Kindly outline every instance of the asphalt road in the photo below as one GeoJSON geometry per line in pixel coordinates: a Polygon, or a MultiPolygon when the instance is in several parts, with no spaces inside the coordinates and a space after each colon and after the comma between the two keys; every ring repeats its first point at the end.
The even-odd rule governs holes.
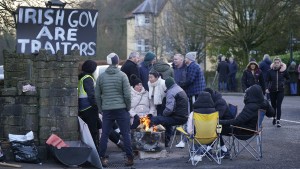
{"type": "MultiPolygon", "coordinates": [[[[278,128],[272,125],[272,119],[265,118],[263,124],[264,128],[263,135],[263,159],[257,162],[251,155],[246,152],[244,152],[239,156],[233,160],[223,159],[221,166],[205,158],[195,166],[192,166],[191,163],[187,162],[188,158],[188,153],[187,148],[182,149],[174,148],[167,148],[168,153],[166,158],[154,159],[146,159],[144,160],[136,159],[133,168],[140,169],[175,169],[198,168],[217,168],[256,169],[293,169],[300,168],[300,96],[293,97],[287,95],[284,99],[282,107],[282,127],[278,128]]],[[[122,166],[124,161],[124,155],[121,151],[117,149],[115,145],[110,144],[108,151],[110,156],[109,161],[110,159],[111,168],[127,168],[122,166]]],[[[69,168],[53,160],[45,160],[42,165],[10,162],[17,164],[21,164],[22,168],[31,169],[43,168],[50,169],[69,168]]],[[[235,94],[235,96],[228,94],[224,98],[229,102],[238,105],[240,111],[243,107],[243,94],[235,94]]],[[[77,168],[93,168],[92,166],[84,165],[77,168]]]]}

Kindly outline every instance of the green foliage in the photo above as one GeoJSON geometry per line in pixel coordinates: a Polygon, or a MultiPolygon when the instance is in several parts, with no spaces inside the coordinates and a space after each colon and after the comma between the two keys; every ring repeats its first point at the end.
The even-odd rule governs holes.
{"type": "MultiPolygon", "coordinates": [[[[281,55],[271,56],[272,60],[274,57],[278,57],[281,58],[282,62],[286,63],[286,64],[290,63],[290,53],[286,53],[288,54],[281,55]]],[[[293,60],[297,63],[295,64],[299,64],[300,62],[300,51],[295,51],[297,52],[293,52],[293,60]]]]}

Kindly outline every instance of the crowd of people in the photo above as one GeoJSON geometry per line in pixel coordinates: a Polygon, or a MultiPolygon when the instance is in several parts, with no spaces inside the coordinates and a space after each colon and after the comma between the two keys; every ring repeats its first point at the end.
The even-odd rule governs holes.
{"type": "MultiPolygon", "coordinates": [[[[131,142],[131,129],[136,129],[140,123],[140,118],[147,117],[151,120],[152,125],[162,124],[166,129],[165,136],[165,147],[168,147],[172,134],[174,126],[183,125],[188,132],[192,132],[190,120],[193,113],[211,113],[217,111],[219,112],[220,123],[224,125],[222,133],[226,135],[231,124],[237,124],[244,126],[253,127],[254,119],[257,118],[257,110],[262,108],[268,111],[268,114],[274,118],[273,124],[280,128],[281,106],[283,98],[283,92],[284,82],[289,79],[289,72],[294,73],[296,65],[294,63],[286,71],[286,66],[279,58],[275,58],[272,64],[268,63],[269,56],[265,55],[264,60],[258,65],[254,60],[250,61],[243,73],[242,82],[243,89],[245,96],[244,102],[245,106],[241,113],[236,117],[232,117],[227,103],[222,97],[221,93],[210,88],[206,88],[204,73],[200,66],[196,61],[196,52],[190,52],[185,55],[179,54],[175,54],[173,58],[173,63],[169,64],[163,60],[156,60],[156,55],[151,52],[146,53],[142,62],[138,52],[132,52],[120,69],[118,68],[119,62],[119,56],[115,53],[110,53],[107,57],[107,63],[109,66],[104,73],[100,74],[96,82],[92,75],[95,70],[97,65],[95,61],[89,60],[85,61],[82,67],[82,72],[79,76],[78,94],[79,96],[79,116],[87,123],[94,142],[98,151],[101,162],[104,168],[108,166],[108,156],[106,155],[108,139],[112,141],[126,153],[126,157],[125,166],[132,166],[134,163],[134,157],[131,142]],[[265,93],[271,100],[272,108],[264,97],[265,93]],[[263,64],[270,64],[269,69],[263,69],[263,64]],[[101,138],[98,129],[102,129],[101,138]],[[98,117],[100,112],[102,119],[98,117]]],[[[228,64],[225,57],[222,57],[217,69],[219,73],[219,91],[236,90],[236,75],[238,67],[233,58],[229,58],[228,64]]],[[[222,155],[229,153],[221,138],[222,148],[222,155]]],[[[175,147],[185,147],[184,139],[175,147]]]]}

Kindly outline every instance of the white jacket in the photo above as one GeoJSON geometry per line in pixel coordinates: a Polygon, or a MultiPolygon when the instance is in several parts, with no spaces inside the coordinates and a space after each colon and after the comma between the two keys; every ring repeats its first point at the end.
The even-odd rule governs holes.
{"type": "Polygon", "coordinates": [[[137,115],[140,117],[144,116],[148,114],[152,114],[154,116],[158,115],[157,114],[156,109],[153,103],[148,97],[148,91],[146,91],[143,87],[141,92],[135,91],[133,87],[131,87],[131,108],[129,112],[130,113],[131,121],[132,122],[134,116],[137,115]]]}

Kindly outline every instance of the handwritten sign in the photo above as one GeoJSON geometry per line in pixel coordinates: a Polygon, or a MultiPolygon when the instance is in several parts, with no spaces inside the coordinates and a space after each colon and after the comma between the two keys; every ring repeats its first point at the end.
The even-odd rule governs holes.
{"type": "Polygon", "coordinates": [[[26,7],[18,7],[17,24],[17,52],[20,53],[27,54],[38,53],[39,49],[45,49],[54,54],[59,50],[63,51],[64,54],[70,54],[70,50],[78,49],[81,56],[94,56],[96,53],[97,27],[98,10],[72,9],[44,8],[26,7]]]}

